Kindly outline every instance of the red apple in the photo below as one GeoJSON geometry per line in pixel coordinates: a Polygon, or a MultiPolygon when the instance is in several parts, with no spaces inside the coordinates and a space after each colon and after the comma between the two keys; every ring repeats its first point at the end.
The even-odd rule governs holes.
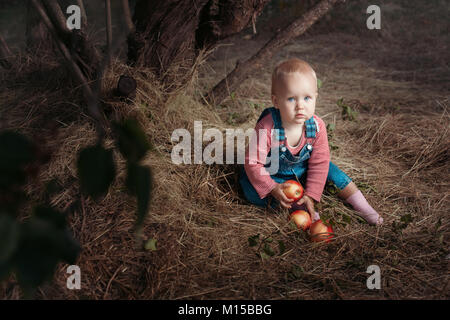
{"type": "Polygon", "coordinates": [[[296,210],[290,214],[290,219],[294,221],[298,228],[304,231],[306,231],[311,225],[311,218],[308,212],[307,212],[303,210],[296,210]]]}
{"type": "Polygon", "coordinates": [[[310,228],[310,232],[311,240],[314,242],[320,242],[322,241],[329,242],[333,239],[334,233],[331,226],[325,224],[320,220],[318,220],[312,224],[310,228]]]}
{"type": "Polygon", "coordinates": [[[284,189],[283,187],[283,191],[288,198],[297,201],[302,198],[304,192],[303,188],[299,182],[293,180],[289,180],[284,183],[288,184],[284,189]]]}

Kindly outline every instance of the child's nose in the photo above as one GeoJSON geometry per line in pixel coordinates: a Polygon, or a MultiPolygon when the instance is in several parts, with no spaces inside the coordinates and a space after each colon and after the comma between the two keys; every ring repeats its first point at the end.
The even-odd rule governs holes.
{"type": "Polygon", "coordinates": [[[299,110],[304,109],[304,105],[300,102],[297,102],[296,105],[296,109],[301,109],[299,110]]]}

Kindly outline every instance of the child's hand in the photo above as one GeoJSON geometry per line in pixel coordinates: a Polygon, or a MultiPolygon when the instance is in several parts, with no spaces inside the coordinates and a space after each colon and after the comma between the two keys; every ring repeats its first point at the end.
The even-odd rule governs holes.
{"type": "Polygon", "coordinates": [[[293,201],[292,199],[286,198],[288,197],[284,194],[283,190],[286,186],[284,182],[283,184],[277,184],[273,190],[271,191],[271,195],[278,200],[283,207],[288,209],[291,208],[291,204],[293,201]]]}
{"type": "Polygon", "coordinates": [[[297,202],[298,205],[305,204],[307,209],[311,216],[312,218],[315,212],[314,205],[314,200],[305,194],[304,194],[302,198],[297,202]]]}

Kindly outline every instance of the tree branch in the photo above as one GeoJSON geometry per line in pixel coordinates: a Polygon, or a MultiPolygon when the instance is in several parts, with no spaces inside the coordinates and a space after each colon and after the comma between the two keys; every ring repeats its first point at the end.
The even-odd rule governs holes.
{"type": "Polygon", "coordinates": [[[106,25],[107,42],[108,60],[108,64],[111,62],[111,58],[110,54],[112,47],[111,49],[112,39],[112,32],[111,13],[111,4],[110,0],[105,0],[105,5],[106,25]]]}
{"type": "Polygon", "coordinates": [[[47,12],[50,19],[53,24],[54,28],[56,28],[57,33],[61,36],[66,36],[70,34],[70,32],[66,24],[66,18],[60,6],[57,1],[58,0],[42,0],[43,3],[47,9],[47,12]]]}
{"type": "Polygon", "coordinates": [[[86,30],[88,24],[87,23],[87,16],[85,8],[83,1],[84,0],[77,0],[77,4],[80,8],[82,17],[82,22],[83,30],[86,30]]]}
{"type": "Polygon", "coordinates": [[[123,15],[124,17],[127,28],[128,29],[127,32],[128,35],[132,33],[134,30],[135,28],[132,19],[128,0],[122,0],[123,15]]]}
{"type": "Polygon", "coordinates": [[[73,59],[68,49],[58,36],[58,32],[39,1],[40,0],[31,0],[36,10],[52,35],[55,41],[68,64],[73,74],[78,81],[80,83],[88,105],[88,111],[91,116],[101,124],[99,127],[100,133],[104,131],[105,121],[101,114],[100,110],[98,106],[98,100],[95,96],[88,84],[88,82],[77,64],[73,59]]]}
{"type": "Polygon", "coordinates": [[[295,20],[283,30],[277,34],[270,40],[253,56],[246,61],[242,63],[237,64],[233,71],[222,80],[206,95],[205,99],[207,103],[218,105],[246,79],[256,70],[262,68],[265,61],[269,60],[278,49],[284,46],[293,39],[300,36],[318,20],[322,17],[333,7],[336,2],[346,0],[323,0],[299,18],[295,20]]]}

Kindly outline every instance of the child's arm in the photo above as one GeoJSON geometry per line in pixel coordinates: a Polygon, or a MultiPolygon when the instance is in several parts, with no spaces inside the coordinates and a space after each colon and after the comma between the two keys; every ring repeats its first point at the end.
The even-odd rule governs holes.
{"type": "Polygon", "coordinates": [[[315,212],[315,206],[314,199],[305,194],[304,194],[302,198],[297,202],[298,205],[305,204],[308,212],[310,213],[311,217],[313,217],[313,213],[315,212]]]}
{"type": "Polygon", "coordinates": [[[316,138],[313,144],[313,150],[308,161],[308,167],[305,191],[306,197],[304,201],[307,204],[309,198],[318,202],[320,202],[321,196],[323,192],[328,174],[330,159],[330,154],[325,123],[320,118],[315,116],[320,129],[316,133],[316,138]]]}
{"type": "Polygon", "coordinates": [[[287,202],[291,202],[281,191],[280,185],[273,180],[266,170],[266,174],[260,174],[265,170],[264,165],[266,162],[267,155],[271,146],[271,131],[273,128],[273,120],[270,114],[259,121],[256,125],[255,129],[256,135],[250,141],[249,150],[255,143],[256,145],[255,152],[250,152],[247,149],[244,168],[250,181],[261,199],[263,199],[272,193],[273,196],[283,204],[283,202],[285,206],[287,202]],[[259,130],[263,130],[263,136],[259,136],[259,130]]]}

